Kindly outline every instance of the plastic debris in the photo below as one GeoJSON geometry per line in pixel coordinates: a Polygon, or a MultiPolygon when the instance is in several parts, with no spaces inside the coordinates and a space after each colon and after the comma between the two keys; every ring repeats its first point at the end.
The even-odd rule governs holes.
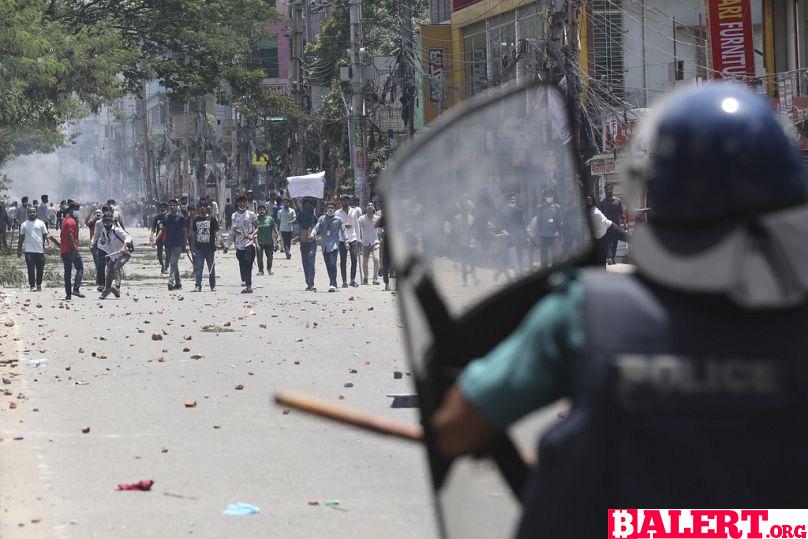
{"type": "Polygon", "coordinates": [[[337,500],[331,499],[333,500],[327,500],[323,503],[327,506],[336,506],[340,504],[341,503],[337,500]]]}
{"type": "Polygon", "coordinates": [[[39,358],[35,359],[32,359],[28,361],[28,366],[34,368],[42,366],[47,366],[48,364],[48,359],[46,358],[39,358]]]}
{"type": "Polygon", "coordinates": [[[228,504],[227,508],[221,513],[225,515],[238,516],[243,516],[247,515],[260,513],[260,508],[254,505],[241,502],[234,504],[228,504]]]}
{"type": "Polygon", "coordinates": [[[152,486],[155,482],[152,480],[143,480],[135,483],[125,484],[121,484],[117,485],[116,490],[119,491],[150,491],[152,486]]]}

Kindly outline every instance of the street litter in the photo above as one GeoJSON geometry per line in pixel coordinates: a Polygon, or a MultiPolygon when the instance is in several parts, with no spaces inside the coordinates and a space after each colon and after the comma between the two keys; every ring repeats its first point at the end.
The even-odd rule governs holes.
{"type": "Polygon", "coordinates": [[[117,485],[116,490],[119,491],[150,491],[152,486],[155,482],[152,480],[143,480],[135,483],[125,484],[121,484],[117,485]]]}
{"type": "Polygon", "coordinates": [[[222,514],[234,516],[243,516],[247,515],[260,513],[260,510],[257,506],[241,502],[234,504],[228,504],[226,510],[222,512],[222,514]]]}
{"type": "Polygon", "coordinates": [[[28,361],[28,366],[34,368],[42,366],[47,366],[48,364],[48,359],[46,358],[40,358],[36,359],[32,359],[28,361]]]}
{"type": "Polygon", "coordinates": [[[418,396],[414,394],[388,394],[387,397],[392,397],[393,401],[390,408],[414,408],[418,407],[418,396]]]}

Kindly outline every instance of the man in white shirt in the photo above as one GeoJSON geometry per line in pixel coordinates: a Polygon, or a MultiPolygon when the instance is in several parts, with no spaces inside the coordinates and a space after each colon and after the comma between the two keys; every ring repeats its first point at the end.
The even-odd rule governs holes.
{"type": "Polygon", "coordinates": [[[339,248],[340,264],[340,268],[342,279],[342,287],[346,289],[349,285],[347,281],[347,262],[348,256],[350,253],[351,267],[351,277],[350,286],[357,287],[356,279],[357,267],[357,253],[356,244],[358,240],[358,220],[361,214],[359,209],[350,207],[350,198],[347,194],[340,197],[341,207],[335,214],[342,220],[346,230],[346,236],[344,241],[340,241],[339,248]]]}
{"type": "Polygon", "coordinates": [[[362,267],[364,276],[362,281],[364,285],[368,284],[368,265],[369,258],[373,258],[373,284],[378,286],[379,254],[379,247],[380,243],[378,229],[376,225],[379,219],[375,213],[375,207],[373,203],[368,203],[366,209],[366,213],[359,217],[358,222],[359,239],[362,246],[362,267]]]}
{"type": "Polygon", "coordinates": [[[105,287],[101,294],[100,299],[106,299],[111,291],[116,298],[120,297],[120,287],[123,267],[129,260],[134,247],[130,235],[122,228],[114,224],[114,217],[108,213],[102,217],[102,228],[97,232],[98,238],[97,243],[100,249],[104,254],[98,254],[104,257],[105,265],[105,287]]]}
{"type": "Polygon", "coordinates": [[[256,255],[256,237],[258,230],[258,219],[255,213],[247,209],[248,205],[248,198],[242,195],[237,198],[238,210],[232,216],[232,224],[224,250],[225,254],[228,248],[235,242],[236,256],[239,263],[241,278],[244,288],[240,293],[247,294],[253,293],[252,284],[252,268],[256,255]]]}
{"type": "Polygon", "coordinates": [[[605,266],[607,264],[609,249],[609,238],[606,233],[611,230],[620,241],[628,241],[628,237],[624,230],[609,220],[597,206],[594,201],[594,199],[591,195],[587,195],[586,200],[586,204],[589,209],[596,249],[597,264],[605,266]]]}
{"type": "Polygon", "coordinates": [[[20,225],[17,252],[17,256],[21,258],[24,248],[29,284],[31,291],[41,291],[41,286],[43,278],[45,262],[45,243],[47,236],[47,228],[44,222],[36,218],[37,208],[31,206],[27,208],[27,220],[20,225]]]}

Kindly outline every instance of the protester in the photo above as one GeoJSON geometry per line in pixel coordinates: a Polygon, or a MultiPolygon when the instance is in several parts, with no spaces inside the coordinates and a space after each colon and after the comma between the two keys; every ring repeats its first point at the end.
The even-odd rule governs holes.
{"type": "Polygon", "coordinates": [[[55,228],[57,220],[57,211],[52,202],[48,206],[48,222],[50,223],[50,227],[55,228]]]}
{"type": "Polygon", "coordinates": [[[93,228],[93,232],[91,236],[91,252],[95,249],[96,271],[96,279],[97,291],[101,292],[104,288],[106,280],[106,260],[105,256],[107,253],[104,246],[100,245],[99,240],[103,226],[103,217],[108,216],[114,220],[113,216],[113,212],[110,206],[104,205],[101,210],[101,216],[96,218],[93,228]]]}
{"type": "Polygon", "coordinates": [[[369,277],[369,259],[372,258],[373,262],[372,284],[378,285],[379,259],[379,247],[380,243],[377,225],[379,218],[375,213],[375,206],[372,202],[367,204],[366,209],[366,213],[359,217],[358,222],[359,239],[362,247],[362,260],[363,276],[362,283],[367,286],[369,277]]]}
{"type": "Polygon", "coordinates": [[[344,240],[340,242],[339,247],[340,266],[342,281],[342,287],[346,289],[349,285],[347,278],[347,260],[350,254],[351,267],[350,276],[351,276],[350,285],[352,288],[358,286],[356,281],[357,265],[357,261],[358,219],[361,214],[359,209],[351,206],[351,198],[348,194],[340,196],[341,207],[335,214],[342,220],[346,230],[346,236],[344,240]]]}
{"type": "Polygon", "coordinates": [[[25,222],[28,218],[27,207],[28,209],[28,197],[24,195],[21,199],[20,203],[17,208],[16,219],[16,226],[19,226],[25,222]]]}
{"type": "Polygon", "coordinates": [[[179,268],[179,260],[181,255],[186,252],[187,235],[186,218],[183,214],[179,212],[179,202],[175,199],[169,200],[169,212],[164,219],[164,225],[166,229],[166,258],[168,259],[169,271],[168,290],[177,290],[182,288],[179,268]]]}
{"type": "Polygon", "coordinates": [[[215,256],[219,227],[218,220],[209,214],[209,208],[201,204],[197,209],[192,227],[191,242],[191,248],[194,255],[195,285],[194,292],[202,292],[201,284],[204,267],[207,263],[209,277],[209,284],[211,291],[215,290],[216,283],[215,270],[215,256]]]}
{"type": "Polygon", "coordinates": [[[317,291],[314,283],[316,254],[317,245],[313,230],[318,221],[314,211],[313,204],[310,199],[305,199],[297,219],[300,232],[300,242],[301,260],[304,272],[304,276],[307,286],[306,291],[317,291]]]}
{"type": "Polygon", "coordinates": [[[50,225],[48,209],[48,195],[44,194],[40,198],[41,202],[37,206],[37,219],[42,221],[48,226],[50,225]]]}
{"type": "Polygon", "coordinates": [[[283,248],[287,259],[291,259],[291,244],[293,233],[293,225],[296,220],[296,213],[294,209],[290,207],[290,199],[286,197],[283,201],[283,207],[278,210],[277,217],[278,226],[283,242],[283,248]]]}
{"type": "Polygon", "coordinates": [[[250,189],[246,194],[247,205],[247,209],[257,215],[258,207],[258,202],[255,198],[254,191],[250,189]]]}
{"type": "Polygon", "coordinates": [[[241,277],[244,288],[241,293],[252,293],[252,267],[256,256],[255,239],[258,222],[256,214],[247,209],[248,201],[246,196],[240,195],[237,200],[238,210],[232,216],[232,227],[229,233],[227,243],[228,247],[235,242],[237,259],[239,263],[241,277]]]}
{"type": "Polygon", "coordinates": [[[379,235],[381,247],[381,274],[385,287],[385,291],[390,291],[389,279],[391,264],[391,260],[389,242],[385,226],[385,216],[382,214],[375,224],[376,229],[379,231],[379,235]]]}
{"type": "Polygon", "coordinates": [[[225,216],[224,214],[226,229],[229,231],[231,227],[232,219],[232,215],[235,210],[234,206],[231,202],[230,198],[227,198],[224,208],[225,216]]]}
{"type": "Polygon", "coordinates": [[[472,276],[472,281],[475,286],[479,285],[479,280],[477,276],[475,262],[475,252],[476,248],[475,237],[475,228],[476,224],[474,211],[476,207],[468,195],[465,194],[459,205],[459,213],[455,216],[454,223],[455,240],[458,250],[458,260],[460,267],[463,287],[468,285],[468,277],[472,276]]]}
{"type": "Polygon", "coordinates": [[[44,222],[36,218],[36,208],[32,207],[28,207],[26,221],[20,225],[17,252],[17,256],[21,257],[24,249],[29,285],[31,291],[40,291],[44,273],[45,259],[45,243],[47,235],[47,228],[44,222]]]}
{"type": "Polygon", "coordinates": [[[65,297],[65,301],[70,301],[73,295],[80,298],[85,297],[80,290],[84,269],[83,262],[78,249],[79,245],[79,235],[78,220],[80,213],[78,204],[74,203],[69,206],[69,212],[64,216],[60,229],[61,233],[60,244],[61,257],[64,269],[65,297]],[[72,272],[74,267],[76,271],[75,275],[75,279],[71,284],[72,272]]]}
{"type": "Polygon", "coordinates": [[[124,230],[126,230],[125,224],[124,217],[120,209],[116,204],[115,199],[110,199],[107,201],[107,205],[111,208],[115,225],[124,230]]]}
{"type": "Polygon", "coordinates": [[[606,218],[606,217],[597,206],[592,195],[586,195],[586,203],[592,223],[592,231],[595,243],[595,248],[597,264],[604,267],[608,264],[610,231],[621,241],[628,241],[628,237],[624,230],[606,218]]]}
{"type": "Polygon", "coordinates": [[[123,266],[128,262],[134,249],[132,239],[125,230],[114,224],[114,217],[109,214],[102,217],[102,229],[99,233],[98,243],[105,252],[103,256],[105,267],[105,285],[100,297],[101,301],[106,299],[111,292],[116,298],[120,297],[120,290],[123,266]]]}
{"type": "Polygon", "coordinates": [[[6,208],[6,203],[2,200],[0,200],[0,246],[4,251],[8,251],[7,234],[7,230],[10,230],[12,225],[11,218],[6,208]]]}
{"type": "Polygon", "coordinates": [[[99,261],[97,243],[95,239],[96,224],[102,220],[102,210],[96,209],[89,215],[85,221],[85,225],[89,228],[91,250],[96,276],[95,280],[98,291],[103,290],[104,281],[103,278],[104,272],[99,271],[99,265],[104,263],[104,260],[99,261]]]}
{"type": "MultiPolygon", "coordinates": [[[[329,202],[326,206],[326,214],[320,217],[315,227],[314,232],[315,236],[321,239],[323,255],[329,278],[329,292],[337,292],[337,259],[341,241],[344,243],[347,237],[347,232],[344,223],[336,214],[336,208],[334,203],[329,202]]],[[[350,243],[346,247],[350,249],[350,243]]]]}
{"type": "Polygon", "coordinates": [[[280,242],[279,233],[273,217],[268,214],[266,206],[260,206],[258,214],[258,234],[257,238],[258,242],[257,257],[258,266],[259,270],[258,275],[264,275],[263,257],[266,256],[267,262],[267,274],[272,275],[272,269],[274,250],[274,245],[280,242]]]}
{"type": "MultiPolygon", "coordinates": [[[[622,228],[624,217],[625,216],[622,201],[618,198],[614,198],[614,186],[607,183],[604,189],[605,193],[604,198],[599,201],[598,207],[608,220],[617,225],[618,228],[622,228]]],[[[615,260],[617,244],[619,240],[619,235],[611,227],[607,233],[608,254],[607,252],[607,264],[614,264],[615,260]]]]}
{"type": "Polygon", "coordinates": [[[272,206],[273,213],[273,217],[277,223],[278,221],[278,213],[283,206],[283,199],[280,195],[275,198],[275,202],[272,206]]]}
{"type": "Polygon", "coordinates": [[[563,214],[560,205],[555,202],[554,193],[551,188],[545,188],[542,193],[543,201],[537,208],[536,214],[528,225],[527,232],[532,242],[540,247],[540,262],[542,268],[549,267],[558,256],[560,249],[559,239],[563,228],[563,214]]]}
{"type": "Polygon", "coordinates": [[[167,273],[168,269],[168,257],[164,257],[164,252],[166,240],[166,232],[164,224],[165,216],[168,208],[165,202],[160,202],[159,209],[152,220],[151,229],[151,236],[150,241],[156,244],[157,256],[161,269],[161,274],[167,273]]]}

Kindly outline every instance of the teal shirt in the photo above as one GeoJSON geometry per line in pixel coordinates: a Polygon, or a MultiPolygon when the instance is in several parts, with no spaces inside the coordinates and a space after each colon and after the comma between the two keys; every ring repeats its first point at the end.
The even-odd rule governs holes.
{"type": "Polygon", "coordinates": [[[583,320],[583,308],[584,286],[572,274],[570,279],[536,305],[512,334],[484,357],[474,361],[464,370],[458,381],[459,388],[468,401],[496,426],[505,428],[527,414],[562,397],[571,395],[575,372],[583,365],[585,340],[583,320]]]}
{"type": "Polygon", "coordinates": [[[273,232],[275,225],[274,219],[268,215],[263,218],[264,219],[259,218],[258,223],[258,245],[274,245],[273,240],[273,232]]]}

